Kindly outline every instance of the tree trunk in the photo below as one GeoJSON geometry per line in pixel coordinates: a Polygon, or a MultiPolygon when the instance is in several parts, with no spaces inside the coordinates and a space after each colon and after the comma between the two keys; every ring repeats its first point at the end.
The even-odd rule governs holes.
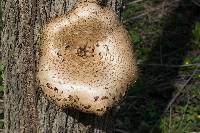
{"type": "MultiPolygon", "coordinates": [[[[107,114],[100,118],[89,114],[85,114],[75,110],[63,110],[48,102],[38,90],[38,86],[36,83],[35,74],[37,57],[37,53],[40,43],[40,32],[42,25],[49,21],[50,19],[63,14],[71,10],[75,2],[74,0],[3,0],[2,5],[4,12],[3,18],[4,26],[2,33],[2,51],[4,71],[5,94],[4,99],[5,110],[4,114],[5,120],[5,124],[4,133],[19,133],[23,132],[28,133],[72,133],[95,132],[93,133],[105,132],[109,133],[114,131],[111,113],[107,114]]],[[[121,5],[121,0],[106,0],[101,3],[114,8],[119,15],[119,8],[121,5]]]]}

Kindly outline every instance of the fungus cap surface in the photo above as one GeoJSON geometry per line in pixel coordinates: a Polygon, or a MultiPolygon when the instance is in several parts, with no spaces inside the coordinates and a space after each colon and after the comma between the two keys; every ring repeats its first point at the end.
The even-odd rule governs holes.
{"type": "Polygon", "coordinates": [[[136,67],[132,49],[127,33],[127,32],[118,20],[116,14],[110,9],[101,7],[95,3],[84,2],[79,4],[72,11],[67,14],[54,19],[50,23],[46,24],[42,32],[42,38],[37,76],[40,86],[47,98],[54,102],[57,105],[61,107],[68,107],[75,108],[84,112],[94,113],[98,115],[103,115],[107,110],[121,101],[127,90],[129,85],[135,82],[136,74],[136,67]]]}

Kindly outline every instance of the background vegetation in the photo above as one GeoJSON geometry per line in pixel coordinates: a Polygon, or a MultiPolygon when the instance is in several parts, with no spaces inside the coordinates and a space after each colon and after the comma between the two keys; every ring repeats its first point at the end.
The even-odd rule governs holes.
{"type": "Polygon", "coordinates": [[[117,125],[117,131],[123,133],[185,133],[200,132],[200,68],[199,70],[200,62],[200,2],[192,0],[131,0],[125,0],[123,16],[123,21],[130,34],[137,59],[140,74],[136,84],[129,91],[127,99],[120,108],[120,118],[116,121],[117,125]]]}
{"type": "MultiPolygon", "coordinates": [[[[123,22],[129,32],[130,37],[132,41],[139,69],[139,77],[136,84],[130,89],[126,99],[122,104],[122,105],[116,108],[116,132],[121,133],[185,133],[200,132],[200,68],[200,7],[198,1],[186,0],[124,0],[123,22]]],[[[3,128],[3,80],[0,76],[0,128],[3,128]]],[[[2,29],[2,24],[0,20],[0,29],[2,29]]],[[[2,70],[0,67],[0,75],[2,75],[2,70]]],[[[0,10],[0,18],[2,13],[0,10]]]]}

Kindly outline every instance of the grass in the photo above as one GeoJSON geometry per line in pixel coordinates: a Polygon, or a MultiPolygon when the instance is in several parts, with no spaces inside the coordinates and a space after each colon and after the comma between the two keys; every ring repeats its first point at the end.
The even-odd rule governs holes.
{"type": "Polygon", "coordinates": [[[161,120],[160,128],[162,129],[163,133],[167,133],[170,131],[174,133],[188,133],[193,131],[194,132],[199,132],[200,130],[200,121],[198,117],[200,109],[200,107],[198,106],[200,98],[199,96],[200,94],[199,86],[193,85],[191,85],[186,88],[187,89],[186,93],[188,94],[182,94],[178,100],[179,100],[177,104],[170,107],[170,109],[169,113],[166,113],[166,114],[161,120]]]}

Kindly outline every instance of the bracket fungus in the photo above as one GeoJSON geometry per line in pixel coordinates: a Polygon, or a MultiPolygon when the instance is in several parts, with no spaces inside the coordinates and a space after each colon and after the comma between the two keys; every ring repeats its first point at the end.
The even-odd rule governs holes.
{"type": "Polygon", "coordinates": [[[92,113],[101,116],[109,109],[120,102],[123,98],[129,86],[135,82],[136,78],[136,66],[132,48],[128,37],[127,32],[123,26],[119,21],[117,16],[113,10],[109,8],[99,6],[97,0],[78,0],[74,8],[69,13],[51,20],[52,21],[45,25],[42,31],[42,37],[37,75],[40,87],[48,99],[57,105],[62,108],[68,107],[77,109],[83,112],[92,113]]]}

